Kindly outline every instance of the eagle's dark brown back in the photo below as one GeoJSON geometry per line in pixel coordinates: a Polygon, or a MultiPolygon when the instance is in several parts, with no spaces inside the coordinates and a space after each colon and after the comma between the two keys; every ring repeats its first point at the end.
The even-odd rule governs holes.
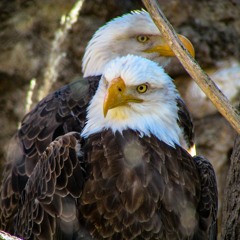
{"type": "Polygon", "coordinates": [[[0,229],[6,230],[12,233],[14,224],[12,222],[17,209],[16,205],[19,199],[19,196],[25,187],[27,181],[38,161],[40,156],[51,142],[58,137],[72,131],[81,132],[84,125],[85,125],[86,111],[88,104],[97,89],[100,78],[100,76],[95,76],[82,79],[69,84],[50,94],[43,99],[26,115],[22,121],[21,127],[11,141],[9,149],[8,158],[4,168],[1,186],[0,211],[0,229]]]}

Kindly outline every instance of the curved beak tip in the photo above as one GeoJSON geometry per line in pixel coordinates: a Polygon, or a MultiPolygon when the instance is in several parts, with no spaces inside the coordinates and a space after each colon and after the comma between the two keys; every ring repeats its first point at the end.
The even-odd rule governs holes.
{"type": "MultiPolygon", "coordinates": [[[[166,42],[166,41],[161,38],[161,44],[159,44],[150,48],[147,49],[143,51],[147,53],[158,53],[161,55],[159,56],[170,57],[176,56],[172,49],[170,47],[166,42]]],[[[178,37],[181,42],[184,46],[189,52],[194,59],[195,56],[195,51],[193,46],[189,39],[184,36],[180,34],[177,34],[178,37]]]]}
{"type": "Polygon", "coordinates": [[[178,36],[180,40],[184,46],[189,52],[194,59],[195,57],[195,50],[190,40],[184,36],[182,35],[178,35],[178,36]]]}

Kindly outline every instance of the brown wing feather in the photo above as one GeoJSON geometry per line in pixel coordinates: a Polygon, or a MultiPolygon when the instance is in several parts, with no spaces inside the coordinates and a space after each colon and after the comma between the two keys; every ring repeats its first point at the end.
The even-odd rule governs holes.
{"type": "MultiPolygon", "coordinates": [[[[17,235],[25,239],[33,237],[40,239],[51,239],[55,236],[57,227],[59,223],[64,224],[65,223],[70,227],[72,235],[74,231],[73,226],[77,221],[76,216],[76,203],[75,199],[80,197],[86,177],[82,167],[77,155],[79,153],[80,145],[80,134],[72,132],[58,138],[49,145],[46,150],[41,156],[34,170],[28,180],[23,192],[22,192],[19,204],[16,223],[17,223],[15,231],[17,235]]],[[[68,233],[62,233],[66,235],[68,233]]]]}
{"type": "Polygon", "coordinates": [[[50,94],[37,104],[35,108],[24,117],[21,127],[12,141],[8,158],[8,162],[5,166],[1,187],[0,210],[0,228],[12,232],[12,227],[11,218],[16,212],[16,204],[20,194],[23,190],[27,181],[39,159],[39,157],[45,150],[48,145],[57,137],[69,132],[74,131],[81,132],[82,129],[85,123],[86,113],[86,109],[90,100],[95,93],[99,82],[100,77],[96,76],[78,80],[79,81],[69,84],[50,94]]]}
{"type": "Polygon", "coordinates": [[[213,167],[209,161],[205,158],[201,156],[195,156],[194,159],[197,165],[199,173],[201,184],[201,196],[200,203],[198,209],[198,210],[200,217],[201,222],[201,226],[199,230],[204,237],[204,239],[215,240],[217,239],[217,220],[218,200],[217,183],[215,173],[213,167]]]}

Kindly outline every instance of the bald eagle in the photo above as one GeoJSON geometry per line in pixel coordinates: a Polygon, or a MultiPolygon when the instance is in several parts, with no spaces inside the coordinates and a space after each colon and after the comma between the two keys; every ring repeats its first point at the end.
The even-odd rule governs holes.
{"type": "MultiPolygon", "coordinates": [[[[86,110],[89,103],[96,91],[104,67],[108,61],[118,56],[126,55],[128,53],[145,57],[153,60],[163,65],[168,61],[169,57],[174,55],[161,36],[161,34],[151,19],[148,13],[144,11],[139,11],[124,15],[111,21],[97,31],[88,45],[83,60],[83,70],[84,78],[69,84],[50,94],[37,104],[23,119],[21,126],[11,144],[7,163],[4,170],[1,188],[0,209],[0,228],[12,232],[13,225],[12,222],[16,215],[19,198],[40,157],[46,149],[49,144],[58,137],[72,131],[81,132],[86,123],[86,110]]],[[[182,133],[180,141],[182,146],[189,149],[193,144],[193,127],[191,119],[183,101],[179,98],[177,99],[178,109],[178,123],[181,129],[182,133]]],[[[194,50],[190,42],[182,36],[179,37],[190,53],[194,55],[194,50]]]]}
{"type": "Polygon", "coordinates": [[[156,63],[138,56],[128,55],[111,61],[105,66],[98,88],[87,109],[87,121],[82,132],[71,132],[59,137],[52,142],[41,156],[22,193],[19,203],[16,222],[16,234],[25,239],[126,239],[162,239],[166,240],[185,239],[216,239],[217,192],[214,171],[210,163],[202,157],[193,157],[180,146],[181,130],[178,123],[178,106],[177,102],[180,97],[171,79],[156,63]]]}
{"type": "MultiPolygon", "coordinates": [[[[170,57],[176,56],[164,39],[161,33],[154,23],[149,13],[143,10],[144,11],[134,11],[129,14],[126,14],[120,17],[115,18],[99,29],[88,43],[82,64],[82,69],[84,77],[96,75],[101,75],[103,68],[108,61],[116,57],[131,54],[141,56],[152,60],[165,67],[169,61],[170,57]]],[[[195,54],[193,46],[189,40],[184,36],[179,34],[178,36],[181,42],[194,58],[195,54]]]]}

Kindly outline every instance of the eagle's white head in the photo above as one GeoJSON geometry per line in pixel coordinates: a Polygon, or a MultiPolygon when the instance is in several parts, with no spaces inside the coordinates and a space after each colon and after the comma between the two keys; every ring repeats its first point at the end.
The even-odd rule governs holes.
{"type": "Polygon", "coordinates": [[[87,123],[82,133],[83,138],[106,129],[110,129],[114,132],[118,131],[121,132],[126,129],[131,129],[137,131],[141,136],[153,134],[159,139],[172,146],[179,143],[181,131],[177,123],[178,115],[178,108],[175,100],[180,97],[171,79],[157,63],[151,61],[141,57],[132,55],[128,55],[124,57],[119,57],[109,62],[104,69],[97,91],[88,108],[87,119],[87,123]]]}
{"type": "MultiPolygon", "coordinates": [[[[123,56],[130,54],[141,56],[147,58],[156,62],[163,66],[167,64],[169,57],[174,56],[174,54],[163,38],[159,30],[154,23],[149,14],[145,11],[134,11],[134,12],[115,18],[99,29],[94,35],[88,44],[83,58],[82,69],[84,77],[96,75],[101,75],[104,67],[107,62],[119,56],[123,56]]],[[[178,35],[183,44],[194,57],[194,49],[190,41],[182,35],[178,35]]]]}

